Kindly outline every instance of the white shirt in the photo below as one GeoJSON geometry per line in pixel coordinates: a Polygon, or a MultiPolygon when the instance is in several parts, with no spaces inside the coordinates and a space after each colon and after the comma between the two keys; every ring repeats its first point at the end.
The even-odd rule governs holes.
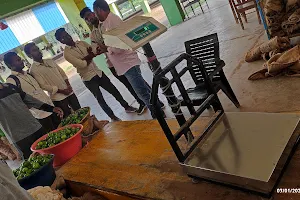
{"type": "Polygon", "coordinates": [[[73,93],[67,95],[60,93],[56,92],[60,89],[62,90],[67,88],[68,87],[65,81],[65,80],[69,79],[68,78],[64,71],[56,64],[54,60],[50,59],[43,59],[44,63],[40,63],[34,61],[30,69],[30,72],[35,79],[36,79],[40,86],[43,90],[47,91],[52,101],[59,101],[63,100],[69,96],[73,94],[73,93]]]}
{"type": "MultiPolygon", "coordinates": [[[[12,75],[16,76],[19,80],[20,82],[21,88],[24,92],[37,99],[44,103],[48,104],[53,106],[53,103],[50,98],[43,90],[39,85],[37,81],[29,74],[25,71],[24,74],[18,72],[12,71],[12,75]]],[[[30,111],[35,118],[38,119],[43,119],[48,117],[53,113],[51,113],[36,109],[37,108],[31,108],[30,111]]],[[[14,79],[10,78],[8,78],[6,82],[14,85],[18,85],[17,84],[14,79]]]]}
{"type": "Polygon", "coordinates": [[[74,66],[81,77],[83,81],[90,81],[93,77],[97,75],[101,77],[102,76],[102,72],[96,65],[93,61],[88,65],[86,60],[82,59],[88,55],[87,49],[92,46],[83,41],[78,41],[75,43],[75,47],[66,46],[64,52],[64,56],[66,60],[74,66]]]}

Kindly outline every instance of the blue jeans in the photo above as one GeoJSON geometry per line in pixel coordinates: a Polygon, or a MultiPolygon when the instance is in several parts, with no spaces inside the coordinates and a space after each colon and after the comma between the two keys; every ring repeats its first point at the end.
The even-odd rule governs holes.
{"type": "Polygon", "coordinates": [[[148,86],[141,73],[140,66],[134,66],[125,73],[124,75],[128,80],[139,97],[149,109],[151,112],[152,110],[152,106],[150,102],[151,96],[151,88],[148,86]]]}

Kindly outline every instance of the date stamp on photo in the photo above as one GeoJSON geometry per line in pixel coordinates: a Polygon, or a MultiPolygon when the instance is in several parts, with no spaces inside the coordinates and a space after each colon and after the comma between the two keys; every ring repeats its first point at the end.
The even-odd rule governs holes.
{"type": "Polygon", "coordinates": [[[282,194],[291,194],[289,193],[299,194],[300,192],[300,188],[277,188],[277,193],[282,194]]]}

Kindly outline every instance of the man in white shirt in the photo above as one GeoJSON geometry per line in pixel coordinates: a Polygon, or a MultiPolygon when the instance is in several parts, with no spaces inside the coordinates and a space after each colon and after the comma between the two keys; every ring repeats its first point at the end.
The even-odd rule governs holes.
{"type": "Polygon", "coordinates": [[[91,45],[83,41],[79,41],[75,42],[69,34],[64,30],[66,29],[61,28],[56,31],[55,36],[57,40],[66,45],[64,52],[64,56],[66,60],[72,64],[77,70],[87,88],[89,89],[96,98],[98,100],[99,104],[108,116],[114,121],[118,121],[120,120],[114,113],[108,105],[104,99],[99,87],[101,87],[110,93],[124,108],[126,112],[136,112],[137,109],[132,107],[125,101],[120,93],[117,89],[111,82],[109,78],[99,69],[93,61],[93,58],[97,56],[92,52],[91,45]]]}
{"type": "MultiPolygon", "coordinates": [[[[49,105],[54,106],[53,103],[49,97],[42,89],[37,82],[28,72],[23,70],[25,66],[23,62],[19,56],[14,52],[10,52],[4,55],[4,61],[7,66],[11,69],[11,75],[7,78],[6,82],[14,85],[18,87],[23,91],[33,97],[49,105]]],[[[61,120],[55,114],[36,109],[37,108],[31,108],[30,110],[33,116],[38,120],[45,130],[45,131],[49,132],[57,128],[61,120]]]]}
{"type": "MultiPolygon", "coordinates": [[[[141,62],[136,52],[135,51],[127,50],[106,46],[103,44],[98,44],[98,48],[101,52],[105,52],[109,60],[113,65],[116,71],[119,76],[124,75],[128,80],[138,95],[148,107],[151,113],[153,118],[157,118],[156,117],[153,112],[153,107],[150,102],[151,96],[151,88],[147,84],[142,75],[140,67],[141,62]]],[[[102,22],[100,28],[102,32],[108,31],[117,28],[123,21],[116,15],[110,12],[110,8],[106,1],[102,0],[96,0],[93,5],[94,11],[99,20],[102,22]]]]}
{"type": "Polygon", "coordinates": [[[25,45],[24,50],[28,57],[32,58],[34,61],[30,69],[30,72],[37,81],[43,90],[47,91],[55,106],[62,108],[64,112],[66,117],[71,114],[71,107],[75,111],[81,108],[78,100],[70,84],[67,76],[63,70],[56,64],[54,60],[50,59],[43,59],[43,55],[39,48],[33,43],[29,43],[25,45]]]}
{"type": "MultiPolygon", "coordinates": [[[[90,38],[92,42],[92,47],[93,45],[94,44],[101,44],[103,43],[103,39],[101,30],[99,27],[100,23],[99,20],[91,10],[87,7],[86,7],[81,10],[80,15],[88,24],[93,26],[93,29],[90,35],[90,38]]],[[[137,93],[136,93],[126,77],[124,75],[118,76],[116,71],[115,69],[109,60],[107,60],[107,63],[112,73],[120,82],[124,84],[124,85],[136,100],[140,105],[140,106],[137,111],[138,114],[141,115],[147,107],[146,106],[142,100],[138,97],[137,93]]]]}

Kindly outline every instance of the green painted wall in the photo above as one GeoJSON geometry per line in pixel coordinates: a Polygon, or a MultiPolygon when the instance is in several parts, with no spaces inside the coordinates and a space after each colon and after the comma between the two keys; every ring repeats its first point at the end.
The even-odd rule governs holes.
{"type": "MultiPolygon", "coordinates": [[[[84,28],[84,29],[89,30],[89,28],[85,22],[80,16],[80,12],[77,6],[73,0],[57,0],[70,22],[76,29],[80,29],[79,26],[80,23],[84,28]]],[[[104,55],[100,55],[95,58],[94,61],[99,68],[100,69],[106,74],[108,75],[111,74],[111,73],[107,65],[104,55]]],[[[83,40],[91,44],[90,40],[88,39],[81,38],[81,40],[83,40]]]]}
{"type": "Polygon", "coordinates": [[[25,7],[41,2],[45,2],[45,0],[0,0],[1,3],[0,8],[0,16],[4,15],[17,10],[22,9],[25,7]]]}
{"type": "Polygon", "coordinates": [[[184,21],[185,16],[180,4],[178,0],[160,0],[161,3],[163,7],[169,21],[172,26],[175,25],[176,25],[184,21]]]}

